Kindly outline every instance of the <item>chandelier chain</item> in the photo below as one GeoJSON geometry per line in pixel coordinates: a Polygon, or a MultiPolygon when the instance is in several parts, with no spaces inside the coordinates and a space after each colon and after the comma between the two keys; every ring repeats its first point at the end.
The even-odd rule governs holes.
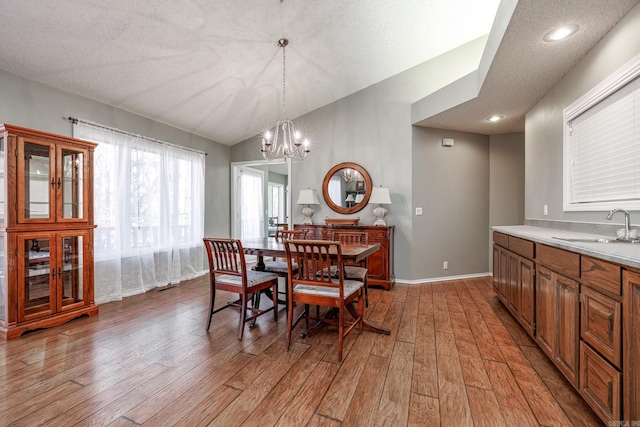
{"type": "Polygon", "coordinates": [[[282,92],[282,119],[285,119],[286,115],[286,57],[286,44],[283,44],[282,48],[283,50],[283,69],[282,92]]]}

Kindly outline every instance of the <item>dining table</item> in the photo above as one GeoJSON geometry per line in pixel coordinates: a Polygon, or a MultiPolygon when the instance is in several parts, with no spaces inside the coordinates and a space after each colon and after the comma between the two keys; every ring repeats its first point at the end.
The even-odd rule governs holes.
{"type": "MultiPolygon", "coordinates": [[[[245,254],[257,256],[255,269],[259,271],[264,270],[265,266],[264,261],[264,256],[286,258],[285,241],[271,237],[255,238],[241,239],[241,243],[245,254]]],[[[366,258],[380,249],[380,243],[341,243],[341,256],[343,261],[356,262],[366,262],[366,258]]],[[[390,330],[373,324],[363,318],[363,327],[374,332],[383,334],[390,335],[390,330]]],[[[316,333],[320,329],[322,325],[316,325],[301,334],[302,338],[309,337],[316,333]]],[[[347,309],[355,319],[358,315],[357,311],[353,304],[348,304],[347,309]]],[[[328,310],[326,317],[332,315],[332,311],[328,310]]]]}

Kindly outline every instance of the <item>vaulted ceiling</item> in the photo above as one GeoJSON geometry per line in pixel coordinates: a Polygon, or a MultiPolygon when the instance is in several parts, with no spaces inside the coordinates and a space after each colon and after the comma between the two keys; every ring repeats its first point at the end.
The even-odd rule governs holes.
{"type": "Polygon", "coordinates": [[[473,93],[459,105],[439,109],[436,94],[428,115],[416,118],[415,124],[490,134],[522,131],[525,112],[608,32],[640,0],[520,0],[506,22],[495,21],[500,0],[321,0],[180,0],[148,2],[127,0],[3,0],[0,4],[0,69],[79,95],[230,145],[252,137],[274,123],[281,113],[282,53],[276,41],[284,36],[291,42],[286,49],[286,113],[292,119],[451,51],[492,31],[483,59],[487,73],[473,93]],[[563,43],[543,44],[542,37],[553,26],[568,23],[580,24],[580,32],[563,43]],[[490,127],[484,120],[489,112],[506,115],[504,122],[490,127]]]}

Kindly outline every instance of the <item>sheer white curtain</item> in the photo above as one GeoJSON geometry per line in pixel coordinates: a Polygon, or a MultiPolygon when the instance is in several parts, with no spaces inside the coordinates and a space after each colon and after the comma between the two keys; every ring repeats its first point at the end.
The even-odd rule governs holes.
{"type": "Polygon", "coordinates": [[[329,197],[334,201],[340,201],[335,203],[342,206],[343,197],[342,184],[342,179],[338,176],[333,175],[329,181],[328,188],[329,197]]]}
{"type": "Polygon", "coordinates": [[[204,233],[204,154],[168,144],[163,144],[135,135],[80,121],[74,125],[74,137],[97,142],[94,160],[94,218],[97,225],[94,242],[95,276],[95,301],[101,303],[144,292],[155,287],[178,283],[206,272],[202,240],[204,233]]]}
{"type": "Polygon", "coordinates": [[[264,204],[263,200],[264,184],[264,175],[262,171],[250,168],[242,167],[239,170],[239,190],[240,198],[239,202],[240,214],[240,239],[264,237],[264,204]]]}

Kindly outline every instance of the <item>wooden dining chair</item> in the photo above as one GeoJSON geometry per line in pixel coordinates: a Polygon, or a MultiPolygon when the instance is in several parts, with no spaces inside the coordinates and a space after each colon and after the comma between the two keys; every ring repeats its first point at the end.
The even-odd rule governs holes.
{"type": "MultiPolygon", "coordinates": [[[[364,260],[360,262],[344,262],[344,268],[345,278],[348,280],[358,280],[363,282],[365,294],[365,306],[368,307],[368,293],[367,276],[368,272],[367,265],[367,261],[364,260]]],[[[350,231],[337,231],[332,233],[331,240],[340,242],[343,244],[368,244],[368,233],[364,232],[350,231]]]]}
{"type": "MultiPolygon", "coordinates": [[[[244,329],[244,324],[272,310],[274,311],[274,320],[278,322],[277,295],[278,276],[273,273],[247,269],[244,252],[240,240],[216,238],[203,238],[209,262],[210,290],[210,305],[206,331],[209,331],[213,314],[218,312],[230,306],[240,307],[240,315],[238,333],[238,339],[242,340],[244,329]],[[238,294],[239,298],[215,310],[215,304],[216,290],[222,290],[238,294]],[[273,305],[266,309],[259,309],[259,297],[261,290],[272,288],[273,305]],[[247,303],[253,297],[253,303],[251,307],[247,303]],[[247,318],[247,310],[253,313],[247,318]]],[[[256,324],[252,321],[251,328],[256,324]]]]}
{"type": "MultiPolygon", "coordinates": [[[[287,285],[288,269],[289,268],[285,257],[280,259],[274,258],[274,260],[264,262],[265,266],[263,271],[274,273],[285,279],[285,290],[278,293],[285,296],[285,300],[277,300],[281,303],[284,303],[286,309],[286,289],[287,285]]],[[[276,233],[275,239],[283,241],[294,239],[305,239],[307,230],[286,230],[277,230],[276,233]]],[[[298,267],[296,263],[292,266],[296,272],[298,267]]]]}
{"type": "Polygon", "coordinates": [[[338,360],[342,362],[343,344],[344,338],[357,326],[362,333],[363,325],[364,301],[363,282],[345,279],[343,269],[339,267],[337,277],[322,272],[331,270],[332,266],[342,266],[342,257],[340,242],[313,240],[290,240],[285,242],[285,248],[289,267],[288,274],[288,298],[286,350],[290,347],[292,329],[304,318],[308,330],[309,320],[338,324],[338,360]],[[324,306],[333,311],[337,310],[336,317],[327,314],[321,318],[317,315],[312,317],[309,309],[310,305],[324,306]],[[304,309],[297,319],[293,320],[293,303],[299,303],[304,305],[304,309]],[[354,318],[348,322],[345,318],[345,311],[357,300],[357,311],[351,310],[354,318]],[[293,267],[295,262],[299,267],[295,274],[293,267]]]}

